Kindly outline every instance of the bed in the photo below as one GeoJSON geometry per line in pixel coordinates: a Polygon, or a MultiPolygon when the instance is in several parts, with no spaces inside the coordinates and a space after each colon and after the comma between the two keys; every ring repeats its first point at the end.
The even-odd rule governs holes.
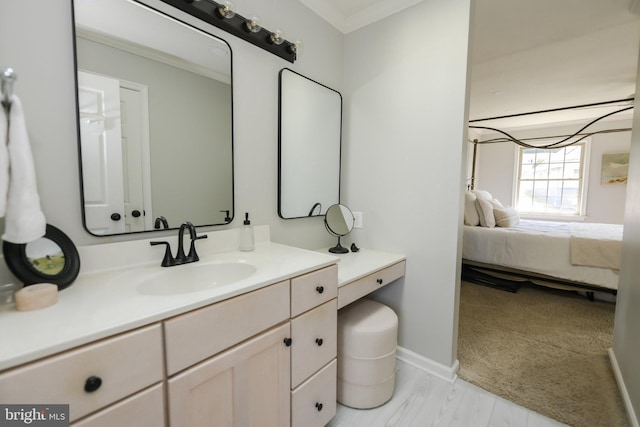
{"type": "MultiPolygon", "coordinates": [[[[524,280],[541,285],[573,290],[600,291],[616,294],[617,290],[623,226],[615,224],[604,224],[546,221],[518,219],[502,227],[498,226],[467,225],[468,221],[465,215],[462,256],[463,260],[463,273],[470,281],[490,282],[504,288],[515,291],[524,280]]],[[[483,212],[478,208],[480,216],[483,212]]]]}
{"type": "MultiPolygon", "coordinates": [[[[589,298],[593,298],[594,291],[605,291],[614,295],[617,293],[622,241],[623,225],[568,222],[522,220],[514,209],[504,206],[486,191],[476,189],[476,164],[478,147],[485,144],[512,143],[527,149],[556,150],[576,144],[591,136],[601,133],[630,132],[628,127],[609,127],[602,123],[596,130],[592,126],[610,116],[632,110],[633,106],[622,106],[618,100],[603,103],[580,105],[472,120],[469,127],[479,136],[486,136],[485,140],[473,139],[473,154],[464,205],[463,260],[463,278],[482,283],[495,284],[516,290],[523,280],[542,285],[574,290],[587,290],[589,298]],[[605,108],[602,115],[591,119],[577,131],[570,134],[550,135],[545,132],[537,136],[528,133],[527,138],[519,139],[509,133],[493,126],[500,124],[508,130],[520,127],[510,119],[540,114],[543,118],[552,112],[569,111],[586,107],[605,108]]],[[[549,171],[549,181],[551,181],[551,166],[543,166],[540,170],[542,182],[546,179],[545,171],[549,171]]],[[[541,202],[539,208],[546,208],[546,202],[541,202]]],[[[538,182],[537,171],[532,182],[538,182]]]]}

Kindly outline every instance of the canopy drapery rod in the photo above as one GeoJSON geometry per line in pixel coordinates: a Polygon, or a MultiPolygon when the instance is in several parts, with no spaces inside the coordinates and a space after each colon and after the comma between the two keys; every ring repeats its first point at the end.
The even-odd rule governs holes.
{"type": "Polygon", "coordinates": [[[601,106],[618,103],[634,101],[635,97],[630,97],[630,98],[608,101],[586,104],[564,107],[549,109],[523,113],[519,113],[501,116],[486,118],[479,119],[469,120],[469,123],[479,122],[524,116],[538,114],[561,111],[582,108],[601,106]]]}
{"type": "MultiPolygon", "coordinates": [[[[608,129],[585,133],[581,133],[573,135],[554,135],[538,137],[522,138],[521,137],[520,141],[532,141],[548,139],[562,138],[574,136],[583,136],[587,137],[598,134],[613,133],[624,132],[628,132],[632,131],[632,128],[618,128],[616,129],[608,129]]],[[[486,144],[506,142],[512,142],[511,139],[506,138],[502,137],[503,138],[496,138],[482,141],[474,140],[469,139],[469,142],[480,144],[486,144]]]]}
{"type": "MultiPolygon", "coordinates": [[[[593,120],[571,135],[567,136],[561,140],[550,144],[539,146],[531,145],[526,143],[521,140],[516,138],[504,131],[495,128],[480,126],[469,126],[469,128],[482,129],[493,131],[505,135],[504,142],[510,141],[525,148],[539,148],[543,149],[554,148],[560,148],[574,144],[584,139],[590,135],[585,134],[576,140],[570,142],[566,142],[579,135],[590,126],[599,121],[605,118],[618,113],[635,108],[632,105],[603,115],[593,120]]],[[[474,140],[475,145],[482,142],[474,140]]],[[[598,133],[592,131],[592,135],[598,133]]]]}

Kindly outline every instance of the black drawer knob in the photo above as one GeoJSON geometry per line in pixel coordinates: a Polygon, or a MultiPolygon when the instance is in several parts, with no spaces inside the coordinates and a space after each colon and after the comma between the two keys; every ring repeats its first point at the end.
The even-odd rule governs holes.
{"type": "Polygon", "coordinates": [[[316,290],[319,294],[322,294],[324,291],[324,287],[322,286],[318,286],[317,285],[316,290]]]}
{"type": "Polygon", "coordinates": [[[317,411],[322,411],[323,407],[323,404],[322,403],[316,402],[315,406],[317,409],[317,411]]]}
{"type": "Polygon", "coordinates": [[[382,284],[383,283],[383,279],[379,278],[375,281],[379,284],[382,284]]]}
{"type": "Polygon", "coordinates": [[[116,213],[112,213],[110,217],[112,221],[119,221],[121,219],[121,215],[119,213],[115,212],[116,213]]]}
{"type": "Polygon", "coordinates": [[[290,338],[285,338],[283,342],[284,342],[284,343],[287,347],[291,346],[292,342],[292,339],[290,338]]]}
{"type": "Polygon", "coordinates": [[[317,338],[315,341],[318,346],[322,346],[323,344],[323,339],[321,338],[317,338]]]}
{"type": "Polygon", "coordinates": [[[94,376],[90,376],[86,381],[84,386],[84,390],[87,392],[93,392],[99,389],[102,383],[102,381],[100,377],[94,376]]]}

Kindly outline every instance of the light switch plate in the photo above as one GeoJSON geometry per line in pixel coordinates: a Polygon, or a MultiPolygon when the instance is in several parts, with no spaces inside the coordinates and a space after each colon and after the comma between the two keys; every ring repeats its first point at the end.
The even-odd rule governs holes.
{"type": "Polygon", "coordinates": [[[363,213],[361,212],[353,212],[354,220],[354,228],[361,229],[363,228],[363,213]]]}

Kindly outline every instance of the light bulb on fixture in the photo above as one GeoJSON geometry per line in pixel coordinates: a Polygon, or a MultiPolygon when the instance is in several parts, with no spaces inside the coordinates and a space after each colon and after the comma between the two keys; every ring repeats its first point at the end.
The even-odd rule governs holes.
{"type": "Polygon", "coordinates": [[[255,15],[253,15],[249,18],[248,18],[245,24],[248,30],[253,33],[257,33],[262,29],[261,24],[260,18],[255,15]]]}
{"type": "Polygon", "coordinates": [[[289,48],[292,53],[296,54],[296,56],[299,56],[301,53],[303,49],[303,45],[302,41],[299,40],[291,44],[289,48]]]}
{"type": "Polygon", "coordinates": [[[230,19],[234,17],[236,13],[234,4],[230,1],[225,1],[224,3],[219,5],[218,8],[218,12],[223,18],[230,19]]]}
{"type": "Polygon", "coordinates": [[[272,32],[270,36],[270,40],[273,44],[278,45],[282,44],[284,41],[284,36],[282,31],[278,29],[276,29],[276,30],[272,32]]]}

